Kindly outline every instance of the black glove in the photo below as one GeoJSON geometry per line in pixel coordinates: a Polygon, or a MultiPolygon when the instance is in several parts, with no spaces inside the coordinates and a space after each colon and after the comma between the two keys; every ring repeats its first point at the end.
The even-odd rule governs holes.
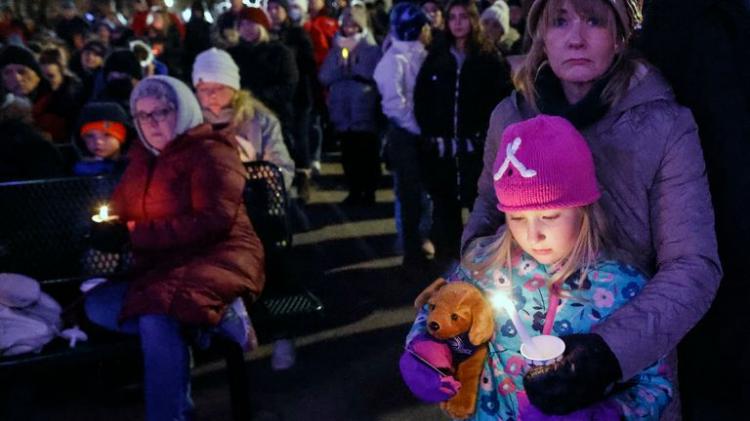
{"type": "Polygon", "coordinates": [[[622,375],[621,369],[615,355],[601,337],[595,334],[575,334],[561,337],[566,346],[562,360],[552,365],[530,369],[524,377],[524,387],[530,402],[544,413],[552,415],[563,415],[589,406],[603,399],[613,383],[619,380],[622,375]]]}
{"type": "Polygon", "coordinates": [[[113,253],[121,252],[124,246],[129,243],[129,232],[125,224],[117,221],[94,223],[90,235],[91,247],[102,252],[113,253]]]}

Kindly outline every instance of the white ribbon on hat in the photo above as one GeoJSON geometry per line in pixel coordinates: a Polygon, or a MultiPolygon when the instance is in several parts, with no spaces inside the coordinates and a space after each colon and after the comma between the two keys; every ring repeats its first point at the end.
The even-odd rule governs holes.
{"type": "Polygon", "coordinates": [[[516,137],[512,142],[507,145],[506,152],[506,157],[503,163],[496,173],[492,176],[494,181],[500,180],[510,164],[514,166],[524,178],[530,178],[536,176],[537,172],[532,169],[528,169],[515,155],[519,148],[522,142],[521,137],[516,137]]]}

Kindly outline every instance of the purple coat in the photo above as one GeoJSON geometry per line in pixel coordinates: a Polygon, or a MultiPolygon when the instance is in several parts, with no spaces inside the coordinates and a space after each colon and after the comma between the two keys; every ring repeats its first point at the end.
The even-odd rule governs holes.
{"type": "MultiPolygon", "coordinates": [[[[633,262],[652,277],[643,292],[594,329],[605,340],[617,357],[626,380],[674,349],[677,344],[707,311],[714,297],[722,275],[714,229],[714,216],[697,126],[689,110],[677,104],[671,89],[661,75],[652,66],[639,66],[625,96],[596,123],[581,131],[593,152],[599,184],[603,192],[600,202],[606,212],[614,238],[633,256],[633,262]]],[[[504,220],[498,209],[491,173],[503,129],[510,124],[530,118],[537,114],[516,91],[497,106],[492,114],[485,147],[483,171],[478,184],[479,194],[463,234],[462,245],[477,237],[494,234],[504,220]]]]}

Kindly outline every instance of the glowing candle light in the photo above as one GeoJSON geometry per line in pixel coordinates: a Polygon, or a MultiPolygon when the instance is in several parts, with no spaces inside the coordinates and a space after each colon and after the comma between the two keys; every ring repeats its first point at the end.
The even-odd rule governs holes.
{"type": "Polygon", "coordinates": [[[118,216],[112,215],[109,214],[109,209],[107,205],[99,206],[99,210],[96,215],[92,216],[92,220],[97,223],[107,222],[118,219],[118,216]]]}
{"type": "Polygon", "coordinates": [[[109,210],[107,205],[104,205],[100,207],[99,212],[99,218],[102,220],[108,220],[109,218],[109,210]]]}
{"type": "Polygon", "coordinates": [[[513,302],[503,293],[495,293],[490,300],[494,308],[503,308],[510,318],[522,342],[527,349],[534,350],[535,346],[528,332],[522,322],[513,302]]]}
{"type": "Polygon", "coordinates": [[[348,61],[349,55],[349,49],[345,48],[342,48],[341,53],[342,58],[346,61],[348,61]]]}

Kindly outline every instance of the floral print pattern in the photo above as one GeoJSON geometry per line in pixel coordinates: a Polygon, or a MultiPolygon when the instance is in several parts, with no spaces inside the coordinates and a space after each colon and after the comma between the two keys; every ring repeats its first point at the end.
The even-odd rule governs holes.
{"type": "MultiPolygon", "coordinates": [[[[645,284],[647,278],[634,268],[617,262],[607,261],[599,262],[581,283],[579,272],[560,284],[558,298],[549,294],[547,283],[555,269],[538,263],[524,253],[515,253],[512,257],[512,271],[508,275],[505,268],[490,266],[484,273],[472,272],[460,265],[450,281],[466,281],[474,284],[487,293],[505,292],[514,303],[522,322],[532,335],[541,334],[551,299],[561,300],[552,326],[552,334],[560,336],[569,334],[589,332],[594,324],[599,323],[637,294],[645,284]]],[[[516,393],[523,390],[524,361],[519,351],[520,339],[517,330],[504,310],[497,310],[495,314],[496,332],[489,344],[489,355],[481,377],[477,408],[470,420],[515,420],[519,417],[516,393]]],[[[611,397],[621,409],[624,420],[657,419],[672,398],[673,386],[669,379],[671,371],[662,358],[630,380],[631,386],[611,397]]],[[[422,309],[406,341],[425,331],[425,319],[426,309],[422,309]]],[[[492,255],[491,251],[479,252],[478,263],[492,255]]],[[[494,242],[475,242],[481,247],[494,242]]]]}

